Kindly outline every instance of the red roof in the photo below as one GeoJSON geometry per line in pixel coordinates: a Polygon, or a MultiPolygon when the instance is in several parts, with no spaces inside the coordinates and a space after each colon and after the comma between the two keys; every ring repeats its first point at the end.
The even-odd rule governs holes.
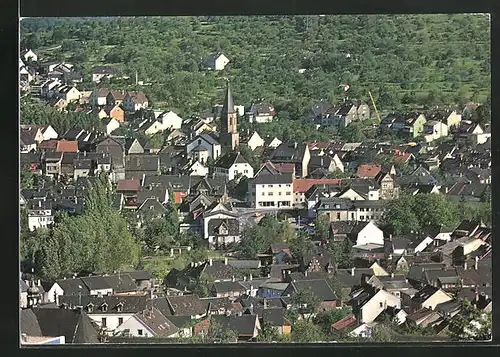
{"type": "Polygon", "coordinates": [[[408,162],[409,159],[411,155],[411,153],[405,153],[401,154],[399,153],[395,153],[394,156],[394,161],[395,161],[399,163],[404,163],[408,162]]]}
{"type": "Polygon", "coordinates": [[[278,171],[282,173],[290,173],[294,174],[295,172],[295,164],[291,163],[271,163],[272,166],[278,171]]]}
{"type": "Polygon", "coordinates": [[[117,182],[117,186],[116,191],[139,191],[140,187],[140,181],[136,179],[123,179],[125,180],[120,180],[117,182]]]}
{"type": "Polygon", "coordinates": [[[295,179],[293,183],[293,191],[296,192],[304,193],[308,191],[313,185],[326,184],[338,184],[342,181],[339,179],[295,179]]]}
{"type": "Polygon", "coordinates": [[[69,141],[61,140],[57,142],[56,151],[57,152],[70,152],[74,153],[78,152],[78,141],[69,141]]]}
{"type": "Polygon", "coordinates": [[[40,149],[55,149],[57,146],[58,140],[54,139],[50,139],[52,140],[46,140],[40,143],[38,147],[40,149]]]}
{"type": "Polygon", "coordinates": [[[353,315],[348,315],[342,319],[331,325],[331,328],[336,330],[339,331],[340,331],[348,327],[357,323],[357,321],[354,317],[353,315]]]}
{"type": "Polygon", "coordinates": [[[357,177],[363,178],[366,177],[371,178],[375,178],[382,168],[381,165],[380,165],[361,164],[358,168],[357,173],[357,177]]]}

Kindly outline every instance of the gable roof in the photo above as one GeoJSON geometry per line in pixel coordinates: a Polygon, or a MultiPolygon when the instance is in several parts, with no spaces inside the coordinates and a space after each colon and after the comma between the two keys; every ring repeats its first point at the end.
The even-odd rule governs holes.
{"type": "Polygon", "coordinates": [[[61,140],[57,142],[56,147],[56,152],[67,152],[74,153],[78,152],[78,141],[69,141],[61,140]]]}
{"type": "Polygon", "coordinates": [[[227,169],[231,168],[234,164],[248,164],[248,163],[244,157],[239,152],[233,153],[235,152],[230,152],[217,159],[219,160],[215,163],[215,167],[221,167],[227,169]]]}
{"type": "Polygon", "coordinates": [[[139,154],[134,155],[127,155],[125,158],[125,171],[158,171],[159,167],[159,155],[139,154]]]}
{"type": "Polygon", "coordinates": [[[332,301],[337,300],[337,296],[325,279],[317,279],[313,280],[299,280],[291,283],[293,290],[297,292],[306,291],[310,291],[321,301],[332,301]]]}
{"type": "Polygon", "coordinates": [[[135,314],[134,317],[151,330],[157,336],[161,336],[166,337],[174,334],[179,331],[178,327],[157,309],[153,307],[154,308],[143,310],[135,314]]]}
{"type": "Polygon", "coordinates": [[[99,343],[98,334],[90,319],[84,311],[77,310],[57,309],[33,309],[36,316],[43,336],[65,336],[66,343],[99,343]]]}
{"type": "Polygon", "coordinates": [[[246,315],[236,316],[212,315],[211,318],[218,323],[221,324],[223,329],[231,330],[235,332],[240,336],[253,336],[255,327],[256,327],[257,323],[258,316],[245,314],[246,315]]]}
{"type": "Polygon", "coordinates": [[[174,315],[190,316],[199,315],[203,315],[207,312],[208,308],[208,302],[201,300],[198,295],[194,295],[172,296],[167,296],[166,299],[170,308],[171,314],[174,315]]]}
{"type": "Polygon", "coordinates": [[[140,180],[134,179],[122,179],[124,180],[119,180],[117,183],[116,191],[132,191],[137,192],[139,191],[141,186],[140,184],[140,180]]]}

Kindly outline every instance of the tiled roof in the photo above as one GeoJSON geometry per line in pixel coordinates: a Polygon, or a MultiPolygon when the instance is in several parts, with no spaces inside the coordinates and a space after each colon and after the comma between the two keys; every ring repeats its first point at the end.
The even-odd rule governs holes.
{"type": "Polygon", "coordinates": [[[140,187],[140,182],[139,180],[131,179],[127,180],[123,179],[125,180],[120,180],[118,181],[116,191],[139,191],[140,187]]]}
{"type": "Polygon", "coordinates": [[[377,176],[377,175],[381,170],[381,165],[373,165],[363,164],[358,166],[357,175],[359,177],[371,177],[373,178],[377,176]]]}
{"type": "Polygon", "coordinates": [[[330,184],[340,184],[341,180],[339,179],[296,179],[293,183],[293,191],[296,192],[304,193],[308,191],[313,185],[330,184]]]}
{"type": "Polygon", "coordinates": [[[334,329],[338,331],[340,331],[353,325],[357,324],[357,322],[356,318],[352,315],[348,315],[342,319],[331,325],[332,329],[334,329]]]}
{"type": "Polygon", "coordinates": [[[68,141],[60,140],[62,141],[58,141],[56,145],[56,152],[69,152],[74,153],[78,152],[78,141],[68,141]]]}

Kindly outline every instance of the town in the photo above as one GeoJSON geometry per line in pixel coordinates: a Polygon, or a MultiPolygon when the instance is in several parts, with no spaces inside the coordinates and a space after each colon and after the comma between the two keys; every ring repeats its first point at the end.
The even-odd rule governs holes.
{"type": "Polygon", "coordinates": [[[297,124],[330,136],[327,141],[308,136],[304,141],[293,140],[281,132],[274,135],[258,129],[280,123],[280,112],[274,103],[262,98],[243,103],[233,84],[239,79],[225,74],[233,59],[219,50],[203,60],[203,70],[218,76],[218,98],[212,106],[187,113],[153,104],[147,94],[148,83],[124,76],[117,68],[106,64],[95,66],[89,76],[78,73],[74,64],[42,57],[35,48],[24,48],[20,54],[19,65],[21,103],[20,146],[20,325],[22,345],[53,344],[147,343],[374,342],[487,340],[491,339],[492,286],[491,205],[491,137],[489,100],[445,107],[431,106],[402,111],[381,107],[370,91],[352,99],[350,84],[340,84],[335,103],[326,97],[315,102],[297,124]]]}

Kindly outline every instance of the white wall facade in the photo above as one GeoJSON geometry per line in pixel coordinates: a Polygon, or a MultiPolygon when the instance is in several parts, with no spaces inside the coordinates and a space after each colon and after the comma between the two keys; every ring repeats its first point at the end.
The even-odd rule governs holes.
{"type": "Polygon", "coordinates": [[[379,290],[366,304],[361,307],[361,322],[366,323],[370,323],[374,321],[377,316],[382,312],[389,306],[399,308],[401,307],[401,299],[383,290],[379,290]]]}
{"type": "Polygon", "coordinates": [[[358,234],[357,238],[356,245],[373,244],[377,244],[384,245],[384,234],[382,230],[376,226],[373,222],[369,222],[358,234]]]}
{"type": "Polygon", "coordinates": [[[253,184],[252,181],[249,185],[249,200],[253,208],[264,209],[292,208],[294,203],[293,185],[292,183],[270,184],[253,184]]]}

